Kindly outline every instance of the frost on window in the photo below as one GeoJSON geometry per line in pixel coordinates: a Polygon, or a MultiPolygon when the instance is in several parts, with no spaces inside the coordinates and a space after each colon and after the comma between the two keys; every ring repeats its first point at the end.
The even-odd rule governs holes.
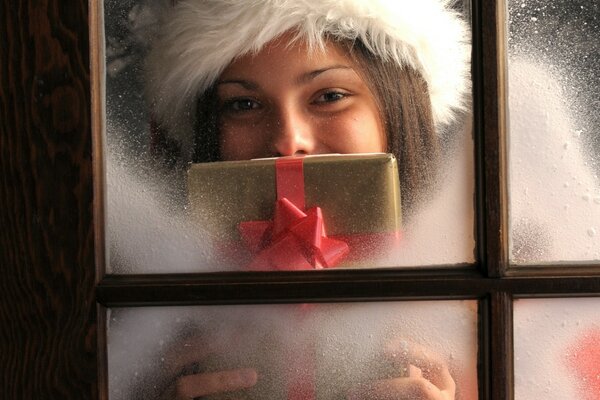
{"type": "Polygon", "coordinates": [[[540,0],[509,0],[508,5],[509,35],[508,39],[509,149],[510,219],[511,228],[510,245],[512,262],[519,264],[538,264],[566,261],[572,262],[600,260],[600,153],[599,116],[600,82],[598,78],[600,67],[600,4],[593,0],[544,1],[540,0]]]}
{"type": "Polygon", "coordinates": [[[477,399],[477,307],[474,301],[270,305],[167,307],[110,309],[108,317],[108,368],[110,400],[174,399],[177,386],[191,398],[205,396],[209,386],[215,393],[210,398],[337,400],[353,394],[365,399],[375,397],[371,391],[379,382],[421,374],[440,390],[451,390],[452,380],[456,386],[457,399],[472,400],[477,399]],[[218,375],[224,387],[212,385],[218,375]]]}
{"type": "Polygon", "coordinates": [[[555,400],[575,399],[580,400],[597,400],[600,392],[600,313],[600,298],[576,298],[572,299],[538,299],[516,300],[514,306],[514,354],[515,376],[515,399],[520,400],[538,399],[555,400]]]}
{"type": "MultiPolygon", "coordinates": [[[[105,92],[105,144],[106,186],[105,199],[107,272],[120,274],[141,273],[165,273],[240,270],[238,266],[222,253],[230,244],[195,219],[188,201],[190,191],[187,184],[188,154],[204,151],[204,142],[195,145],[190,142],[174,143],[156,123],[152,99],[148,98],[147,61],[149,52],[174,1],[170,0],[104,0],[104,42],[106,59],[105,92]]],[[[348,267],[384,267],[430,265],[450,265],[472,263],[475,255],[473,194],[474,188],[473,146],[469,110],[439,132],[441,155],[435,177],[428,188],[412,208],[411,217],[405,208],[409,199],[403,198],[403,209],[394,217],[401,236],[400,245],[386,248],[364,262],[348,263],[348,267]]],[[[466,0],[456,6],[468,18],[470,2],[466,0]]],[[[181,122],[178,126],[190,132],[198,127],[181,122]]],[[[354,239],[365,242],[359,234],[354,239]]],[[[244,202],[253,202],[251,195],[244,202]]]]}

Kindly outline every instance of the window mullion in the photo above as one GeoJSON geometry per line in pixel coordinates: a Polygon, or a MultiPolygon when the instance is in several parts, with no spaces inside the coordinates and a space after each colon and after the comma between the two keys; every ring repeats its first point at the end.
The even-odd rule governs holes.
{"type": "Polygon", "coordinates": [[[510,293],[504,292],[496,292],[491,294],[489,305],[489,326],[490,332],[489,341],[489,348],[491,371],[489,371],[490,389],[489,395],[491,400],[510,400],[514,399],[514,374],[513,351],[513,331],[512,326],[513,318],[512,314],[513,306],[513,297],[510,293]]]}
{"type": "Polygon", "coordinates": [[[481,129],[478,146],[479,186],[483,185],[482,203],[479,207],[479,216],[484,226],[480,226],[480,246],[485,246],[480,252],[487,270],[487,275],[491,277],[502,277],[508,266],[508,226],[506,148],[506,114],[505,100],[506,96],[505,63],[505,17],[503,0],[492,0],[477,3],[481,17],[475,28],[474,80],[476,89],[475,106],[476,127],[481,129]]]}

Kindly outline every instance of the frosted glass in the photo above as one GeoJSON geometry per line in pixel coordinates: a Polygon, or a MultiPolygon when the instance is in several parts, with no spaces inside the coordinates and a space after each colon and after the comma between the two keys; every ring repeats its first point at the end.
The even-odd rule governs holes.
{"type": "Polygon", "coordinates": [[[515,375],[515,399],[520,400],[538,399],[553,400],[597,400],[600,393],[600,312],[600,298],[576,298],[572,299],[537,299],[517,300],[514,304],[514,353],[515,375]]]}
{"type": "MultiPolygon", "coordinates": [[[[347,394],[363,390],[378,381],[405,377],[417,365],[424,376],[442,388],[439,378],[447,367],[456,386],[457,399],[470,400],[477,399],[477,307],[475,301],[414,302],[290,305],[158,307],[111,309],[108,315],[108,358],[109,396],[111,400],[161,399],[174,398],[172,390],[177,376],[184,379],[190,376],[243,369],[249,374],[257,373],[258,379],[253,387],[228,393],[235,398],[254,399],[345,399],[347,394]]],[[[222,394],[211,398],[232,398],[222,394]]]]}
{"type": "MultiPolygon", "coordinates": [[[[144,62],[153,38],[160,27],[160,18],[171,4],[171,0],[104,0],[104,17],[106,66],[106,124],[105,140],[106,188],[105,226],[106,238],[107,272],[116,274],[200,272],[233,270],[237,268],[225,262],[215,250],[222,244],[190,217],[187,202],[186,173],[187,165],[185,155],[191,150],[171,151],[174,147],[157,136],[145,94],[144,62]]],[[[369,266],[382,267],[429,265],[454,265],[475,262],[474,219],[474,178],[473,145],[470,120],[472,115],[468,113],[440,132],[443,153],[438,168],[440,176],[435,186],[415,208],[414,217],[402,219],[402,245],[395,250],[376,254],[369,266]]],[[[464,0],[463,8],[468,19],[470,1],[464,0]]]]}
{"type": "Polygon", "coordinates": [[[598,178],[600,146],[598,102],[600,91],[598,72],[600,68],[600,3],[595,0],[551,0],[509,0],[508,5],[509,18],[508,57],[509,128],[510,240],[511,261],[518,264],[588,261],[600,260],[600,190],[598,178]]]}

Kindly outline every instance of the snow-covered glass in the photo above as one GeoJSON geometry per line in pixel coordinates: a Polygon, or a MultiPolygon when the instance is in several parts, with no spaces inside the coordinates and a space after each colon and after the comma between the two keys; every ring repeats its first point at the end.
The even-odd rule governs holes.
{"type": "Polygon", "coordinates": [[[374,390],[387,391],[409,376],[420,380],[432,390],[445,390],[448,397],[456,386],[457,399],[477,400],[477,303],[473,301],[408,302],[215,306],[117,308],[108,310],[108,372],[110,400],[174,399],[178,388],[182,396],[212,398],[279,399],[330,400],[346,398],[375,398],[374,390]]]}
{"type": "Polygon", "coordinates": [[[598,176],[600,169],[600,116],[598,112],[600,95],[600,81],[597,74],[600,69],[600,2],[593,0],[508,0],[508,107],[510,211],[510,249],[511,261],[516,264],[539,264],[561,262],[585,262],[600,260],[600,182],[598,176]]]}
{"type": "MultiPolygon", "coordinates": [[[[245,270],[246,263],[237,263],[224,255],[239,254],[238,248],[231,246],[232,238],[217,235],[195,216],[204,212],[210,216],[230,215],[229,211],[223,211],[221,198],[201,184],[195,186],[196,193],[189,202],[192,189],[187,180],[188,165],[183,154],[202,153],[202,145],[182,144],[173,142],[161,126],[157,126],[147,88],[147,55],[161,24],[161,20],[174,2],[170,0],[104,0],[105,53],[106,57],[105,104],[106,226],[107,272],[120,274],[143,273],[165,273],[245,270]],[[196,204],[194,199],[210,196],[218,211],[210,211],[196,204]]],[[[374,246],[378,252],[366,253],[368,258],[340,265],[348,268],[471,264],[475,258],[474,219],[474,169],[470,111],[437,132],[440,142],[441,156],[435,174],[428,174],[428,188],[407,213],[409,198],[402,197],[402,207],[396,207],[387,221],[396,227],[391,230],[399,241],[389,246],[374,246]]],[[[353,183],[362,179],[378,199],[385,195],[398,197],[397,191],[386,188],[371,189],[371,178],[366,175],[350,179],[353,183]]],[[[350,251],[354,250],[352,239],[361,246],[381,234],[361,231],[349,239],[350,251]]],[[[247,190],[232,183],[236,179],[222,180],[218,177],[217,181],[236,192],[247,190]]],[[[470,1],[466,0],[458,7],[469,20],[470,1]]],[[[247,205],[254,201],[251,193],[242,204],[247,205]]],[[[370,223],[385,214],[363,219],[370,223]]],[[[329,191],[342,197],[347,195],[336,189],[329,191]]],[[[322,266],[323,261],[310,261],[312,266],[322,266]]],[[[261,215],[260,220],[272,219],[272,213],[267,216],[261,215]]],[[[346,210],[347,215],[354,215],[353,210],[346,210]]],[[[329,218],[324,211],[325,225],[329,218]]],[[[245,250],[254,251],[251,244],[245,250]]],[[[361,199],[361,192],[353,194],[361,199]]],[[[332,230],[325,226],[328,235],[332,230]]],[[[254,187],[266,186],[261,183],[254,187]]]]}
{"type": "Polygon", "coordinates": [[[525,299],[514,301],[514,338],[515,400],[543,399],[548,400],[597,400],[600,393],[600,312],[600,298],[548,299],[525,299]]]}

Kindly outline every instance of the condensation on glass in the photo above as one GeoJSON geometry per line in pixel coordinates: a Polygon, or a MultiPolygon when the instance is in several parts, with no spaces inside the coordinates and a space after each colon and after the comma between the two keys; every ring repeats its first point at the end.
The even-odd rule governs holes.
{"type": "Polygon", "coordinates": [[[600,116],[598,112],[600,95],[600,81],[597,74],[600,69],[600,3],[594,0],[509,0],[508,5],[508,86],[510,217],[510,249],[512,262],[518,264],[540,264],[564,261],[569,262],[600,260],[600,183],[597,176],[600,171],[600,116]]]}
{"type": "Polygon", "coordinates": [[[600,298],[549,299],[525,299],[514,301],[514,340],[515,396],[517,400],[541,399],[550,400],[597,400],[600,393],[600,312],[600,298]]]}
{"type": "MultiPolygon", "coordinates": [[[[451,381],[456,383],[458,399],[473,400],[477,398],[477,301],[430,301],[419,302],[215,306],[116,308],[108,311],[108,368],[110,400],[172,399],[175,387],[225,371],[243,371],[253,379],[255,372],[258,378],[253,387],[231,393],[235,398],[254,399],[345,399],[348,393],[356,393],[379,381],[405,377],[412,371],[413,377],[418,366],[424,376],[444,390],[451,381]],[[452,379],[442,378],[448,371],[452,379]]],[[[199,387],[187,387],[193,391],[192,397],[200,396],[203,389],[199,387]]]]}
{"type": "MultiPolygon", "coordinates": [[[[106,124],[105,142],[106,166],[106,224],[107,272],[120,274],[143,273],[197,272],[231,270],[233,265],[224,262],[215,248],[223,248],[228,243],[222,243],[189,217],[187,208],[186,165],[178,159],[172,143],[166,140],[154,123],[149,99],[145,96],[144,60],[160,25],[165,8],[171,7],[172,0],[104,0],[104,40],[106,59],[106,124]]],[[[398,250],[375,256],[374,260],[363,265],[379,266],[450,265],[474,262],[474,219],[473,194],[474,188],[473,147],[469,114],[442,131],[443,165],[438,169],[442,174],[434,188],[429,191],[426,199],[416,206],[415,217],[402,220],[402,244],[398,250]]],[[[470,1],[465,0],[463,8],[469,20],[470,1]]]]}

